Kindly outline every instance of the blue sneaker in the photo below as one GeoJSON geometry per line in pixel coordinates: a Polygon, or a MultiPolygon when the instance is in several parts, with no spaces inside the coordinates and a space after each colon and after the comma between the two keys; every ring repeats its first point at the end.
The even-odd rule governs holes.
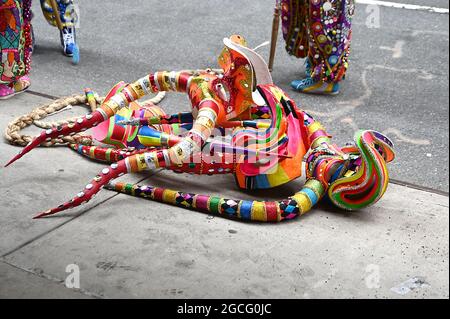
{"type": "Polygon", "coordinates": [[[60,32],[61,45],[63,49],[63,53],[67,56],[71,57],[73,56],[76,44],[76,34],[75,27],[71,26],[73,27],[64,27],[60,32]]]}
{"type": "Polygon", "coordinates": [[[339,83],[329,83],[321,81],[317,81],[310,77],[302,80],[295,80],[291,82],[291,86],[296,90],[303,93],[318,94],[335,95],[339,93],[340,86],[339,83]]]}

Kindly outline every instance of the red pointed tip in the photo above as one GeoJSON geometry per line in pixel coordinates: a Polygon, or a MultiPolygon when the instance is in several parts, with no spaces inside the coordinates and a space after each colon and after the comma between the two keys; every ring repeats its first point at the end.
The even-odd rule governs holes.
{"type": "Polygon", "coordinates": [[[9,166],[16,161],[21,157],[21,154],[16,155],[13,159],[12,159],[4,166],[5,168],[9,166]]]}
{"type": "Polygon", "coordinates": [[[41,213],[40,213],[32,218],[35,219],[39,219],[44,217],[50,214],[47,212],[43,212],[41,213]]]}
{"type": "Polygon", "coordinates": [[[33,217],[33,219],[38,219],[55,214],[59,212],[61,210],[59,209],[50,209],[44,212],[42,212],[33,217]]]}
{"type": "Polygon", "coordinates": [[[36,137],[27,145],[11,160],[4,166],[7,167],[16,161],[21,158],[35,148],[41,144],[44,140],[44,136],[46,135],[45,131],[36,137]]]}

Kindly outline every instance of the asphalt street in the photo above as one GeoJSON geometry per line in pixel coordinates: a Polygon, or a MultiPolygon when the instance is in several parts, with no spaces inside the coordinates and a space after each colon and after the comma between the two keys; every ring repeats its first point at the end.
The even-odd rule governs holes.
{"type": "MultiPolygon", "coordinates": [[[[289,85],[290,81],[303,76],[303,62],[287,55],[280,35],[273,77],[275,83],[283,88],[303,107],[323,122],[338,144],[350,141],[356,128],[373,129],[387,134],[396,144],[397,159],[390,167],[392,179],[447,192],[449,187],[448,179],[449,23],[449,15],[423,11],[379,7],[379,24],[370,24],[372,11],[367,5],[357,4],[354,22],[354,34],[349,72],[340,95],[336,97],[308,96],[292,91],[289,85]]],[[[100,94],[104,94],[119,80],[132,81],[149,72],[193,68],[217,67],[216,60],[222,46],[222,38],[237,33],[244,35],[252,48],[270,39],[273,0],[211,1],[124,1],[114,0],[103,2],[81,0],[76,2],[79,8],[80,24],[77,35],[81,51],[81,63],[76,67],[60,54],[58,31],[45,23],[36,0],[33,21],[37,44],[34,55],[32,77],[32,91],[59,97],[81,91],[86,87],[92,87],[100,94]]],[[[162,104],[169,111],[189,110],[189,106],[184,96],[172,94],[162,104]]],[[[448,8],[448,1],[439,0],[423,2],[416,0],[408,3],[448,8]]],[[[268,46],[259,50],[268,59],[268,46]]]]}

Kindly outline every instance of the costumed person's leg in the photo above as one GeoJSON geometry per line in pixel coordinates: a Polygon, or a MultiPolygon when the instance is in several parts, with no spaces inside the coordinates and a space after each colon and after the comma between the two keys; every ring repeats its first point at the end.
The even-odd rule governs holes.
{"type": "Polygon", "coordinates": [[[289,55],[293,55],[297,58],[305,58],[305,74],[309,77],[312,66],[309,60],[308,55],[309,48],[308,31],[307,25],[308,3],[309,0],[281,0],[282,24],[282,30],[286,45],[286,50],[289,55]]]}
{"type": "MultiPolygon", "coordinates": [[[[73,4],[73,0],[55,0],[59,11],[59,15],[62,25],[60,31],[60,36],[61,44],[63,52],[66,56],[73,56],[76,44],[76,28],[75,30],[76,15],[73,4]]],[[[40,0],[43,13],[45,17],[49,24],[53,26],[58,27],[54,11],[50,0],[40,0]]]]}
{"type": "Polygon", "coordinates": [[[292,87],[300,92],[320,94],[339,94],[340,82],[344,77],[348,67],[348,58],[350,50],[351,34],[351,22],[354,11],[354,0],[309,0],[303,2],[307,9],[300,11],[307,15],[305,19],[307,29],[306,33],[308,37],[307,72],[307,78],[300,80],[296,80],[291,83],[292,87]]]}
{"type": "Polygon", "coordinates": [[[31,27],[31,0],[18,1],[16,0],[0,0],[0,99],[6,99],[24,91],[30,86],[30,81],[28,75],[31,65],[32,42],[31,27]]]}

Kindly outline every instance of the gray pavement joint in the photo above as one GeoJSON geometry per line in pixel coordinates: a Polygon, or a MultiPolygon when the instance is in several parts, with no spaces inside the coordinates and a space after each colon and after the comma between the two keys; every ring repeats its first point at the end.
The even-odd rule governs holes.
{"type": "MultiPolygon", "coordinates": [[[[54,231],[67,224],[79,217],[87,213],[92,209],[104,203],[118,195],[119,194],[114,194],[106,199],[91,207],[89,207],[85,210],[78,214],[72,218],[38,235],[23,243],[7,252],[1,256],[0,257],[0,258],[4,258],[12,254],[26,246],[43,237],[54,231]]],[[[51,217],[46,217],[49,218],[53,218],[51,217]]]]}
{"type": "Polygon", "coordinates": [[[405,187],[414,189],[426,192],[428,193],[432,193],[444,196],[449,197],[449,193],[448,192],[430,188],[403,181],[395,179],[390,179],[390,183],[405,187]]]}
{"type": "MultiPolygon", "coordinates": [[[[0,258],[0,263],[2,263],[12,267],[17,270],[28,273],[28,274],[59,284],[63,284],[65,280],[51,276],[43,272],[38,273],[34,271],[29,269],[23,268],[10,262],[9,262],[1,257],[0,258]]],[[[87,290],[81,288],[79,289],[73,289],[72,288],[73,292],[81,294],[90,297],[98,299],[102,299],[105,296],[101,296],[95,293],[87,291],[87,290]]]]}
{"type": "Polygon", "coordinates": [[[29,90],[28,89],[25,93],[32,95],[41,97],[46,98],[53,100],[56,100],[60,98],[56,96],[55,96],[45,93],[29,90]]]}
{"type": "MultiPolygon", "coordinates": [[[[79,213],[75,216],[64,222],[36,236],[14,248],[0,256],[0,260],[18,251],[26,246],[60,228],[73,221],[79,217],[86,214],[93,209],[101,205],[119,195],[121,194],[119,193],[113,193],[113,195],[108,197],[107,198],[79,213]]],[[[146,176],[146,177],[139,180],[138,183],[142,182],[148,178],[148,176],[146,176]]],[[[159,171],[155,171],[149,176],[151,176],[157,173],[159,171]]],[[[52,217],[48,217],[46,218],[50,218],[52,217]]]]}

